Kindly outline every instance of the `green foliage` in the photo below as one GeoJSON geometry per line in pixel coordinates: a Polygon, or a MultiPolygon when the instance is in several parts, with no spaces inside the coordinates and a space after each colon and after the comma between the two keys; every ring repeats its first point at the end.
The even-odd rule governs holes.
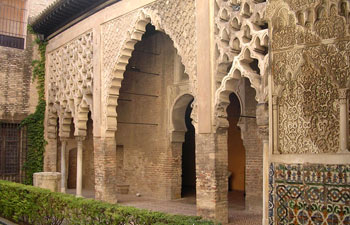
{"type": "MultiPolygon", "coordinates": [[[[43,171],[43,158],[44,150],[46,142],[44,138],[44,119],[46,103],[45,102],[45,55],[46,47],[47,43],[40,40],[36,37],[35,42],[38,46],[38,48],[40,55],[40,60],[33,60],[32,64],[33,68],[33,80],[36,79],[37,81],[37,89],[39,98],[38,100],[38,104],[34,113],[30,115],[22,121],[21,126],[25,126],[27,129],[27,134],[28,146],[26,160],[24,164],[25,176],[25,184],[32,184],[33,180],[33,173],[43,171]]],[[[28,30],[33,34],[33,29],[28,25],[28,30]]]]}
{"type": "Polygon", "coordinates": [[[136,209],[136,208],[110,204],[90,199],[81,198],[77,198],[71,195],[60,193],[56,193],[40,188],[0,180],[0,216],[19,223],[41,225],[48,224],[71,224],[75,225],[86,224],[97,225],[116,224],[120,225],[125,224],[151,225],[155,224],[160,225],[164,224],[189,225],[210,225],[215,223],[209,221],[205,221],[198,217],[194,217],[175,215],[170,215],[158,212],[152,212],[145,210],[136,209]]]}

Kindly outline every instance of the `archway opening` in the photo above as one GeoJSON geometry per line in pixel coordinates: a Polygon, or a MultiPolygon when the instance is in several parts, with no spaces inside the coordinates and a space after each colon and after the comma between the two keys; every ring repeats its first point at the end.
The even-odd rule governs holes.
{"type": "Polygon", "coordinates": [[[185,116],[184,118],[187,131],[186,130],[185,136],[185,140],[182,146],[182,182],[181,197],[191,197],[195,196],[196,192],[196,180],[195,147],[195,129],[192,123],[191,115],[192,109],[191,105],[193,100],[186,106],[185,116]]]}
{"type": "Polygon", "coordinates": [[[241,135],[241,130],[238,124],[241,117],[241,105],[239,99],[235,93],[231,93],[229,97],[230,103],[227,108],[227,118],[229,123],[227,144],[228,148],[228,183],[229,197],[229,201],[244,206],[245,188],[245,176],[246,160],[245,149],[241,135]]]}
{"type": "Polygon", "coordinates": [[[83,191],[84,196],[90,196],[94,195],[95,187],[94,156],[94,152],[93,131],[93,121],[91,116],[91,112],[89,112],[88,115],[87,126],[87,130],[85,139],[83,142],[83,165],[82,176],[83,181],[82,185],[83,191]]]}
{"type": "Polygon", "coordinates": [[[70,189],[76,189],[77,169],[77,151],[76,144],[74,140],[74,136],[75,128],[73,119],[71,119],[70,128],[70,134],[69,139],[67,144],[68,156],[68,162],[67,160],[68,165],[67,176],[68,174],[67,183],[67,188],[70,189]]]}
{"type": "MultiPolygon", "coordinates": [[[[90,197],[94,195],[95,186],[94,159],[94,154],[93,131],[93,121],[91,116],[91,112],[89,112],[88,115],[86,135],[85,139],[83,142],[83,157],[82,180],[83,196],[90,197]]],[[[77,177],[77,142],[74,133],[75,131],[73,118],[71,122],[70,132],[70,136],[67,142],[67,148],[66,146],[67,151],[66,155],[67,161],[67,189],[76,189],[77,177]]],[[[70,192],[75,193],[71,191],[70,192]]]]}
{"type": "MultiPolygon", "coordinates": [[[[169,117],[171,108],[169,104],[178,94],[179,89],[177,85],[185,85],[188,79],[183,66],[172,41],[165,33],[156,30],[152,24],[146,25],[146,31],[139,42],[135,44],[133,52],[126,68],[119,92],[117,108],[117,124],[116,139],[117,159],[116,190],[118,194],[135,194],[162,199],[174,199],[180,197],[181,179],[181,158],[174,155],[169,145],[169,135],[171,127],[169,121],[169,117]]],[[[175,142],[181,147],[182,142],[175,142]]],[[[180,120],[184,123],[183,115],[180,120]]],[[[181,150],[175,154],[181,154],[181,150]]]]}

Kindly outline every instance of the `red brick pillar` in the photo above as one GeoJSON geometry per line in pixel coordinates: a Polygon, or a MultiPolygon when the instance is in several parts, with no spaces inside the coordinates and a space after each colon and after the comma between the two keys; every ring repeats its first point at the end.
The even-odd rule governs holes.
{"type": "Polygon", "coordinates": [[[169,187],[167,190],[166,198],[171,200],[174,199],[180,199],[181,197],[182,177],[181,178],[182,172],[182,146],[183,142],[171,142],[170,145],[171,149],[170,150],[169,164],[171,173],[167,176],[167,180],[169,180],[169,187]]]}
{"type": "Polygon", "coordinates": [[[196,134],[196,174],[197,180],[196,184],[197,190],[197,213],[198,215],[206,218],[213,219],[224,224],[228,224],[228,208],[227,191],[228,193],[227,176],[228,163],[227,154],[227,129],[218,129],[217,133],[207,134],[196,134]]]}
{"type": "Polygon", "coordinates": [[[94,158],[95,180],[95,197],[96,199],[112,203],[117,203],[116,192],[116,168],[117,164],[116,157],[116,142],[114,137],[110,138],[100,138],[94,137],[94,158]]]}

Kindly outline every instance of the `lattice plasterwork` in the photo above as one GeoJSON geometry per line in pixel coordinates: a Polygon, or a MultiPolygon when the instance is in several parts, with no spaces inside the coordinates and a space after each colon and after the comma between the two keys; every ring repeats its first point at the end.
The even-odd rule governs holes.
{"type": "Polygon", "coordinates": [[[93,35],[92,30],[78,37],[66,44],[48,54],[49,75],[48,90],[48,105],[50,112],[55,113],[61,117],[67,113],[74,117],[76,125],[80,124],[76,130],[80,128],[84,129],[87,124],[80,123],[81,119],[86,122],[89,109],[93,113],[92,106],[93,80],[93,65],[92,61],[93,55],[93,35]]]}
{"type": "Polygon", "coordinates": [[[182,62],[185,67],[185,71],[189,76],[192,88],[191,92],[195,92],[196,74],[196,62],[195,5],[195,0],[159,0],[152,4],[141,9],[110,21],[106,23],[102,26],[103,60],[104,69],[103,76],[104,89],[103,100],[106,106],[104,123],[106,123],[107,131],[111,135],[116,129],[116,109],[118,95],[125,68],[132,53],[135,44],[140,41],[145,30],[145,26],[150,22],[159,30],[163,31],[174,41],[174,46],[177,50],[182,62]]]}
{"type": "Polygon", "coordinates": [[[268,35],[266,23],[264,18],[265,14],[266,3],[257,1],[247,0],[232,0],[228,1],[222,0],[216,0],[215,33],[216,57],[216,74],[215,74],[217,89],[215,97],[215,118],[219,119],[216,123],[216,127],[226,123],[219,118],[226,118],[226,108],[229,103],[228,98],[229,94],[237,91],[237,81],[244,77],[248,78],[252,86],[256,91],[256,98],[258,102],[267,102],[267,96],[267,66],[268,56],[267,52],[268,46],[268,35]]]}

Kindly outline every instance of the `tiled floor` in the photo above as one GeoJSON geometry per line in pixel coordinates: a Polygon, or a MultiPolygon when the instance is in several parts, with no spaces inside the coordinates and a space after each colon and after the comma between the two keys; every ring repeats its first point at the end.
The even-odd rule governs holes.
{"type": "MultiPolygon", "coordinates": [[[[118,203],[122,205],[131,206],[138,208],[146,209],[150,210],[163,212],[173,214],[192,215],[190,216],[196,215],[195,195],[191,195],[184,198],[178,200],[166,201],[149,198],[143,196],[137,197],[134,195],[118,195],[118,203]]],[[[228,197],[229,201],[229,219],[230,225],[261,225],[262,218],[261,214],[245,211],[244,206],[244,199],[243,195],[238,192],[230,192],[228,197]]],[[[83,191],[83,196],[89,198],[93,198],[94,196],[93,192],[83,191]]],[[[68,190],[68,193],[73,194],[75,193],[75,190],[68,190]]]]}

